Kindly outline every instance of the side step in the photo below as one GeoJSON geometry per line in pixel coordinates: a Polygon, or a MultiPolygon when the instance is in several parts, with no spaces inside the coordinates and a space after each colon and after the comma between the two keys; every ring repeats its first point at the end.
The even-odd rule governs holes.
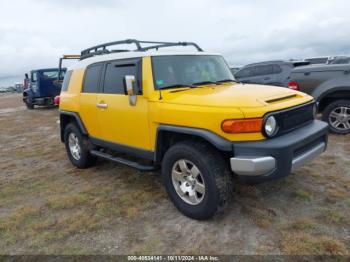
{"type": "Polygon", "coordinates": [[[138,169],[138,170],[147,172],[148,171],[154,171],[155,169],[155,167],[154,166],[142,165],[136,162],[125,159],[119,157],[115,157],[109,154],[96,150],[91,150],[90,152],[91,154],[100,158],[101,158],[115,162],[126,165],[133,168],[138,169]]]}

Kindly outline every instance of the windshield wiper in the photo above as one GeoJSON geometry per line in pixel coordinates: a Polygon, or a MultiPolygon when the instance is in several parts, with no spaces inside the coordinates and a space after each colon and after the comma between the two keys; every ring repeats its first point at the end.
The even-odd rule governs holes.
{"type": "Polygon", "coordinates": [[[224,79],[222,80],[216,81],[217,84],[221,83],[230,82],[237,82],[238,84],[238,81],[233,79],[224,79]]]}
{"type": "Polygon", "coordinates": [[[195,87],[191,85],[179,84],[173,84],[175,85],[171,85],[160,88],[160,90],[170,89],[174,88],[178,88],[185,87],[190,88],[195,87]]]}
{"type": "Polygon", "coordinates": [[[194,86],[204,85],[211,84],[218,84],[216,82],[210,81],[201,81],[203,82],[198,82],[191,84],[194,86]]]}

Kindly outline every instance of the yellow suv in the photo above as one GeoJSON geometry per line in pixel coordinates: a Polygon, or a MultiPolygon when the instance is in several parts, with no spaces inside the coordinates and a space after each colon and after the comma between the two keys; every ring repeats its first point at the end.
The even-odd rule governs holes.
{"type": "Polygon", "coordinates": [[[126,40],[95,46],[81,52],[81,60],[68,69],[63,84],[60,101],[60,121],[61,139],[65,144],[68,156],[73,165],[79,168],[85,168],[94,164],[97,157],[128,165],[139,170],[148,171],[160,169],[166,189],[175,206],[184,214],[195,219],[206,219],[211,217],[227,203],[232,195],[234,175],[249,183],[261,182],[288,175],[292,170],[309,161],[326,149],[328,133],[328,125],[315,119],[316,106],[312,98],[306,94],[285,88],[269,86],[244,84],[235,81],[226,62],[221,55],[204,52],[197,44],[185,42],[173,43],[126,40]],[[135,45],[135,49],[110,49],[119,45],[126,46],[135,45]],[[195,51],[178,50],[191,48],[195,47],[195,51]],[[164,51],[169,47],[175,51],[164,51]]]}

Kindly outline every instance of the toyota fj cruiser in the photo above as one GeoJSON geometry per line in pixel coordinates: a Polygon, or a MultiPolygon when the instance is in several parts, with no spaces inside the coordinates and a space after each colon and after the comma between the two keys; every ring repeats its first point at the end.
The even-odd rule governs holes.
{"type": "Polygon", "coordinates": [[[179,210],[188,216],[197,219],[206,219],[211,217],[229,201],[233,187],[233,174],[248,182],[261,182],[288,175],[292,170],[308,162],[326,149],[328,132],[328,124],[314,119],[315,107],[312,97],[290,89],[236,83],[223,57],[217,54],[207,53],[194,43],[183,42],[173,43],[126,40],[96,46],[81,52],[81,60],[68,69],[62,87],[60,106],[60,121],[61,139],[65,144],[68,156],[73,165],[79,168],[84,168],[94,165],[97,157],[114,161],[145,171],[149,171],[161,168],[165,187],[172,201],[179,210]],[[196,48],[196,52],[160,51],[158,49],[176,46],[187,46],[196,48]],[[137,47],[133,50],[110,50],[111,45],[132,44],[137,47]]]}

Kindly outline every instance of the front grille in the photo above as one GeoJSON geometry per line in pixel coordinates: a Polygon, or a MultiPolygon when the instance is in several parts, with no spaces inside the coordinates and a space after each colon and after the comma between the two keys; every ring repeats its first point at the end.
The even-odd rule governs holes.
{"type": "Polygon", "coordinates": [[[288,132],[301,126],[306,124],[314,119],[314,115],[313,110],[314,103],[310,103],[308,104],[296,107],[281,111],[275,112],[268,114],[275,116],[280,128],[278,132],[278,135],[280,135],[288,132]]]}

